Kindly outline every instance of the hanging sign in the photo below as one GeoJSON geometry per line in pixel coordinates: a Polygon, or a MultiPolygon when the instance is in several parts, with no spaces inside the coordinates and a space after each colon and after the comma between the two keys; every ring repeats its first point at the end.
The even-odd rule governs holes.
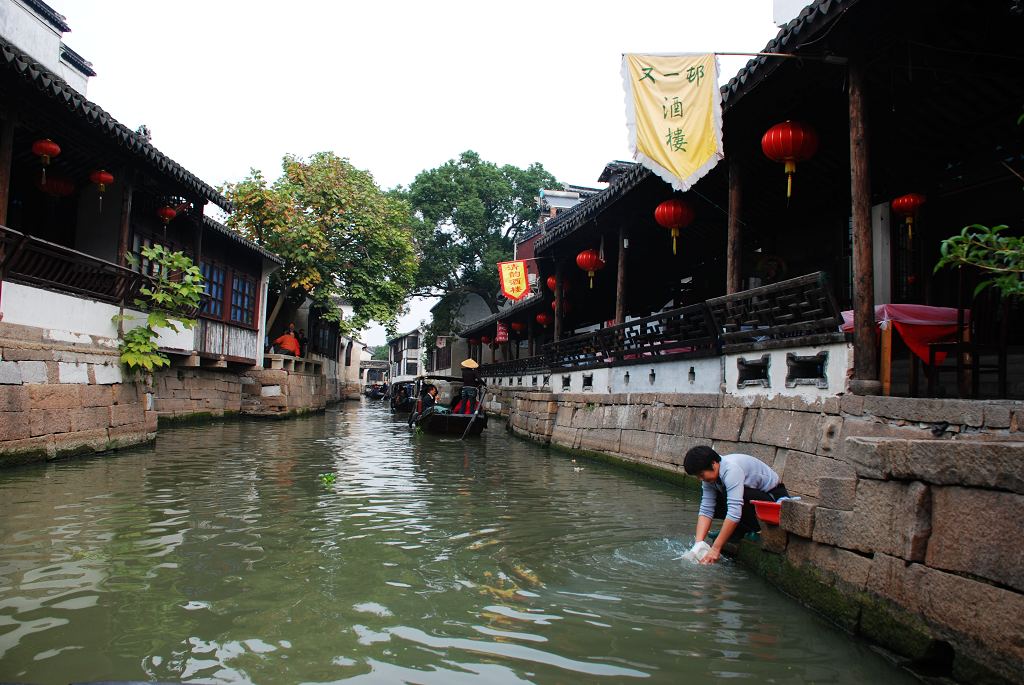
{"type": "Polygon", "coordinates": [[[509,330],[508,325],[503,322],[499,321],[496,324],[496,334],[494,340],[495,343],[507,343],[509,340],[509,330]]]}
{"type": "Polygon", "coordinates": [[[447,341],[447,337],[443,336],[438,336],[436,339],[435,344],[438,349],[442,349],[446,347],[447,341]]]}
{"type": "Polygon", "coordinates": [[[721,95],[718,85],[718,64],[714,54],[638,55],[626,53],[623,57],[622,72],[626,94],[627,124],[630,145],[635,159],[679,191],[686,191],[717,164],[723,157],[721,95]]]}
{"type": "Polygon", "coordinates": [[[529,286],[525,259],[498,263],[501,291],[506,298],[516,301],[523,299],[529,292],[529,286]]]}

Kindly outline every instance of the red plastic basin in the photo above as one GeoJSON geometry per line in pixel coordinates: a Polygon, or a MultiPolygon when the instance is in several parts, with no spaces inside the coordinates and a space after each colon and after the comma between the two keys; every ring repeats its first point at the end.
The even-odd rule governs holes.
{"type": "Polygon", "coordinates": [[[752,500],[751,503],[754,505],[757,518],[763,522],[775,525],[779,525],[780,521],[781,503],[776,502],[752,500]]]}

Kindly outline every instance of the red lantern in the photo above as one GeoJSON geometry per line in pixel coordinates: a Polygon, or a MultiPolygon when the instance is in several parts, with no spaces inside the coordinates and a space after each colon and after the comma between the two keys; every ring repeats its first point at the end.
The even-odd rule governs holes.
{"type": "Polygon", "coordinates": [[[796,163],[808,160],[815,154],[818,148],[819,139],[815,130],[805,123],[787,121],[770,128],[764,135],[761,142],[764,154],[774,161],[784,163],[787,177],[787,199],[791,197],[792,185],[792,177],[796,170],[796,163]]]}
{"type": "MultiPolygon", "coordinates": [[[[571,306],[571,302],[567,301],[563,303],[562,309],[564,314],[570,313],[572,307],[571,306]]],[[[551,304],[552,310],[556,310],[557,306],[558,300],[554,300],[551,304]]]]}
{"type": "MultiPolygon", "coordinates": [[[[557,295],[556,288],[556,278],[553,274],[546,279],[546,284],[549,289],[557,295]]],[[[571,282],[563,279],[562,288],[563,292],[568,293],[571,286],[571,282]]]]}
{"type": "Polygon", "coordinates": [[[577,265],[583,270],[587,272],[590,279],[590,287],[593,288],[593,279],[595,272],[605,267],[605,263],[600,257],[596,249],[588,249],[579,253],[576,258],[577,265]]]}
{"type": "Polygon", "coordinates": [[[918,193],[910,193],[905,195],[898,197],[891,201],[891,206],[894,212],[903,217],[908,228],[908,242],[912,241],[912,228],[914,219],[917,211],[926,201],[926,196],[918,193]]]}
{"type": "Polygon", "coordinates": [[[693,221],[695,214],[691,206],[680,198],[671,198],[658,205],[654,213],[655,220],[663,227],[671,230],[674,256],[677,252],[677,239],[681,229],[686,227],[693,221]]]}
{"type": "Polygon", "coordinates": [[[90,181],[98,186],[99,200],[99,208],[102,213],[102,198],[107,186],[113,183],[114,179],[113,175],[106,171],[107,170],[95,170],[90,173],[90,181]]]}
{"type": "Polygon", "coordinates": [[[169,224],[169,222],[175,218],[177,213],[175,209],[165,205],[157,210],[157,214],[163,222],[165,226],[169,224]]]}
{"type": "Polygon", "coordinates": [[[510,325],[511,330],[517,333],[520,333],[526,330],[527,325],[523,322],[515,321],[517,322],[511,322],[510,325]]]}
{"type": "Polygon", "coordinates": [[[61,150],[60,146],[50,139],[41,139],[35,141],[32,145],[32,150],[33,154],[39,157],[42,168],[41,183],[46,184],[46,167],[50,164],[51,160],[60,154],[61,150]]]}
{"type": "Polygon", "coordinates": [[[492,340],[493,339],[489,336],[481,336],[480,341],[484,344],[490,344],[492,340]]]}
{"type": "Polygon", "coordinates": [[[56,198],[67,197],[71,195],[75,192],[75,185],[73,181],[63,176],[55,174],[51,174],[49,178],[43,179],[38,185],[39,189],[46,194],[56,198]]]}
{"type": "Polygon", "coordinates": [[[467,340],[470,345],[479,345],[481,341],[479,338],[471,338],[467,340]]]}
{"type": "Polygon", "coordinates": [[[552,315],[545,312],[540,312],[535,317],[537,322],[545,328],[552,323],[553,319],[552,315]]]}

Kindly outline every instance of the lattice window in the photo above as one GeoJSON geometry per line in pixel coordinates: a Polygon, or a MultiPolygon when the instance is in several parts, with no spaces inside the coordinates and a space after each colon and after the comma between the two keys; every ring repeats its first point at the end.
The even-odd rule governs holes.
{"type": "Polygon", "coordinates": [[[256,298],[256,289],[254,281],[236,273],[233,278],[231,292],[230,320],[235,323],[251,326],[255,320],[256,298]]]}
{"type": "Polygon", "coordinates": [[[217,319],[223,318],[226,272],[223,267],[203,261],[200,266],[204,281],[205,293],[208,297],[203,306],[202,313],[217,319]]]}

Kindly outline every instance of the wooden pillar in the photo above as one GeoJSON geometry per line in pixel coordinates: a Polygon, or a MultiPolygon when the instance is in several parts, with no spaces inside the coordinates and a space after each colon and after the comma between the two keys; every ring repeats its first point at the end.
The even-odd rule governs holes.
{"type": "Polygon", "coordinates": [[[728,200],[727,270],[726,294],[732,294],[738,292],[742,289],[742,238],[741,230],[742,190],[740,174],[740,165],[736,159],[730,159],[729,165],[728,200]]]}
{"type": "Polygon", "coordinates": [[[527,324],[528,353],[528,357],[533,357],[536,353],[535,335],[534,326],[534,321],[530,320],[527,324]]]}
{"type": "Polygon", "coordinates": [[[8,213],[11,170],[13,151],[13,143],[15,124],[13,117],[6,116],[0,123],[0,225],[6,226],[8,213]]]}
{"type": "Polygon", "coordinates": [[[123,267],[127,264],[126,256],[130,247],[131,213],[132,209],[133,189],[133,185],[130,173],[126,170],[123,174],[124,181],[123,182],[121,216],[120,222],[119,233],[117,263],[123,267]]]}
{"type": "Polygon", "coordinates": [[[622,324],[625,320],[626,276],[626,248],[628,240],[626,226],[621,224],[619,228],[618,245],[617,276],[616,285],[615,324],[622,324]]]}
{"type": "Polygon", "coordinates": [[[881,389],[878,374],[878,364],[875,345],[873,258],[871,215],[871,185],[870,181],[868,136],[864,87],[865,79],[863,62],[858,58],[849,61],[848,89],[850,132],[851,205],[853,228],[853,278],[854,350],[854,371],[850,386],[852,391],[859,394],[877,394],[881,389]]]}
{"type": "Polygon", "coordinates": [[[557,341],[561,339],[562,335],[563,313],[563,294],[564,270],[562,262],[560,260],[556,265],[555,279],[556,277],[555,298],[556,305],[554,313],[554,340],[557,341]]]}

